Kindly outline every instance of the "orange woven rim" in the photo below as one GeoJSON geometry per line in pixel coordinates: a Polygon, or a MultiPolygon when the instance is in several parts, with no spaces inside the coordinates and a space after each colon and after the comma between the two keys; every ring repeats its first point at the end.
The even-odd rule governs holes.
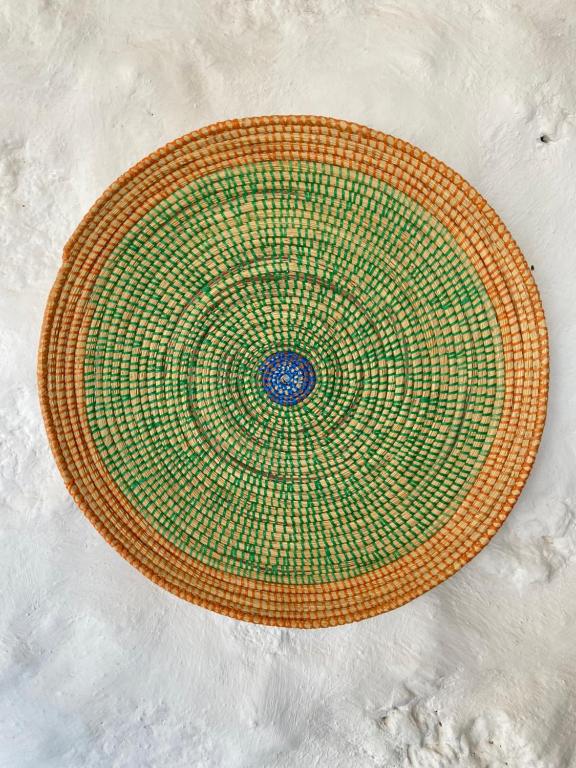
{"type": "Polygon", "coordinates": [[[273,116],[224,121],[184,136],[145,158],[111,185],[88,212],[65,247],[63,261],[46,307],[39,352],[38,375],[41,404],[51,449],[71,496],[104,538],[148,578],[186,600],[239,619],[280,626],[319,627],[355,621],[398,607],[446,579],[472,558],[496,532],[515,503],[532,466],[544,427],[548,386],[548,341],[542,305],[530,269],[504,224],[478,192],[443,163],[404,141],[353,123],[313,116],[273,116]],[[355,314],[372,318],[370,344],[397,351],[369,355],[355,314]],[[215,340],[206,349],[197,332],[207,312],[219,313],[210,328],[215,340]],[[196,463],[184,472],[175,466],[171,451],[185,447],[196,463]],[[303,370],[308,377],[299,397],[275,396],[271,386],[301,386],[303,370]],[[293,330],[275,305],[290,292],[293,330]],[[253,441],[232,456],[234,434],[253,441]],[[409,294],[414,300],[407,314],[393,302],[409,294]],[[207,434],[217,424],[228,453],[207,434]],[[382,327],[383,307],[401,338],[382,327]],[[249,350],[255,366],[239,384],[249,350]],[[286,474],[287,496],[270,467],[286,474]],[[166,442],[176,418],[175,447],[166,442]],[[240,407],[243,427],[230,427],[240,407]],[[396,409],[395,421],[387,420],[387,408],[396,409]],[[233,314],[234,301],[249,308],[233,314]],[[335,446],[328,455],[327,429],[335,446]],[[283,365],[277,378],[269,365],[283,365]],[[456,476],[459,492],[448,489],[456,476]],[[408,429],[414,423],[414,450],[408,429]]]}

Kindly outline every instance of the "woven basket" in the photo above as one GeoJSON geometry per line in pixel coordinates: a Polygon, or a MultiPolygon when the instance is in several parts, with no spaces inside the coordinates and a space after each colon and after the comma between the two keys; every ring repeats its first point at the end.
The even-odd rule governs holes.
{"type": "Polygon", "coordinates": [[[473,557],[499,528],[517,498],[534,460],[545,418],[548,375],[547,334],[538,292],[522,255],[497,215],[477,192],[447,166],[405,142],[358,125],[319,117],[284,116],[227,121],[190,134],[153,153],[116,181],[94,205],[71,238],[46,310],[39,357],[41,403],[52,450],[71,495],[103,536],[144,575],[183,598],[237,618],[284,626],[326,626],[357,620],[397,607],[441,582],[473,557]]]}

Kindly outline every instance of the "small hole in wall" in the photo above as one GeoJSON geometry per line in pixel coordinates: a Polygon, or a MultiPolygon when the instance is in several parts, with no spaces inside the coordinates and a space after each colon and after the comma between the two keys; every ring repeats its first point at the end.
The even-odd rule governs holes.
{"type": "Polygon", "coordinates": [[[534,271],[534,265],[531,265],[530,267],[531,271],[534,271]]]}
{"type": "Polygon", "coordinates": [[[543,143],[548,143],[551,141],[550,136],[549,136],[546,134],[541,134],[539,138],[540,142],[543,143]]]}

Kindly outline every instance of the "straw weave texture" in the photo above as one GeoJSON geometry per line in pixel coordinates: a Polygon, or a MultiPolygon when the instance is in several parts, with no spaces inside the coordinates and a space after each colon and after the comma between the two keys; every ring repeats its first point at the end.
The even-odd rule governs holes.
{"type": "Polygon", "coordinates": [[[283,116],[226,121],[190,134],[150,155],[115,182],[95,204],[70,239],[46,312],[39,356],[39,382],[44,418],[57,464],[74,499],[105,538],[145,575],[185,599],[234,617],[280,626],[326,626],[361,619],[403,604],[450,576],[486,544],[510,511],[532,466],[544,424],[548,378],[547,336],[541,304],[529,268],[503,223],[480,195],[447,166],[405,142],[361,126],[321,117],[283,116]]]}

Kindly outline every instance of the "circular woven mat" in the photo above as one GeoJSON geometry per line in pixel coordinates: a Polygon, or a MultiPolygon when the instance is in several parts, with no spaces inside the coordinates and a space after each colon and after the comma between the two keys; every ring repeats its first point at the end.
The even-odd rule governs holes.
{"type": "Polygon", "coordinates": [[[181,597],[228,615],[263,623],[311,627],[354,621],[398,606],[446,579],[483,547],[511,510],[534,460],[544,422],[548,377],[546,328],[537,290],[521,253],[497,215],[473,188],[440,162],[407,143],[357,125],[316,117],[270,117],[224,122],[187,135],[146,158],[114,183],[91,209],[66,246],[63,264],[48,303],[41,342],[39,376],[43,413],[57,463],[75,500],[106,539],[144,574],[181,597]]]}

